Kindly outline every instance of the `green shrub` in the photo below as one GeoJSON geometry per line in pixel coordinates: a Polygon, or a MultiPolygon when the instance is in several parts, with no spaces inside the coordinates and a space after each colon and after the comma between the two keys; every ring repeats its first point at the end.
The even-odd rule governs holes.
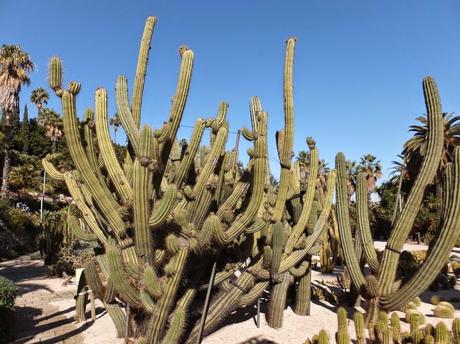
{"type": "Polygon", "coordinates": [[[94,252],[92,247],[85,243],[81,243],[77,240],[68,243],[63,245],[57,255],[57,260],[55,264],[49,266],[50,274],[60,276],[62,276],[63,272],[72,275],[75,273],[75,269],[83,267],[84,263],[85,263],[94,256],[94,252]]]}
{"type": "Polygon", "coordinates": [[[12,281],[4,277],[0,276],[0,307],[12,308],[14,305],[14,301],[18,293],[18,290],[12,281]]]}

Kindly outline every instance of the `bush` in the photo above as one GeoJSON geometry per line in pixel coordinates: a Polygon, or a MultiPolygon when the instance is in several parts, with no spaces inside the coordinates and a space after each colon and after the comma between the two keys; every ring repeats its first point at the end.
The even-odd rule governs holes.
{"type": "Polygon", "coordinates": [[[62,246],[57,256],[57,260],[55,264],[49,266],[50,274],[60,276],[62,276],[63,272],[72,275],[75,273],[75,269],[83,267],[84,264],[94,256],[94,252],[92,247],[87,244],[81,243],[77,240],[75,240],[62,246]]]}
{"type": "Polygon", "coordinates": [[[1,276],[0,277],[0,307],[12,308],[14,305],[14,301],[18,293],[18,289],[16,287],[13,282],[8,279],[1,276]]]}
{"type": "Polygon", "coordinates": [[[7,200],[0,200],[0,258],[15,258],[18,253],[22,253],[34,251],[37,249],[39,228],[38,223],[39,221],[38,216],[22,210],[22,209],[11,206],[7,200]]]}
{"type": "Polygon", "coordinates": [[[13,282],[1,276],[0,277],[0,344],[6,343],[10,343],[13,339],[14,330],[14,314],[13,309],[14,305],[14,301],[18,293],[17,289],[13,282]]]}

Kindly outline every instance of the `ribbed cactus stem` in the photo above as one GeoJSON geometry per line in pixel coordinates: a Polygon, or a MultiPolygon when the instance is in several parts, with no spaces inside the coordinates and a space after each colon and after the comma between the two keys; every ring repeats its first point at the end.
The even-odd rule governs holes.
{"type": "MultiPolygon", "coordinates": [[[[310,315],[311,293],[311,270],[308,266],[306,273],[300,278],[297,289],[296,296],[296,301],[294,309],[294,313],[298,315],[310,315]]],[[[308,263],[310,265],[308,261],[306,261],[301,264],[308,263]]]]}
{"type": "Polygon", "coordinates": [[[364,317],[362,313],[356,311],[354,314],[354,323],[356,335],[356,339],[358,344],[365,344],[366,342],[365,327],[364,321],[364,317]]]}
{"type": "Polygon", "coordinates": [[[272,254],[270,273],[273,281],[278,279],[278,272],[281,260],[282,253],[284,240],[283,235],[283,231],[284,229],[282,223],[279,221],[272,226],[272,238],[271,240],[272,254]]]}
{"type": "Polygon", "coordinates": [[[76,116],[76,109],[75,96],[65,90],[62,96],[62,102],[64,130],[66,134],[66,140],[71,157],[88,189],[98,206],[105,215],[111,228],[121,236],[124,236],[126,228],[124,223],[119,213],[119,206],[115,201],[112,195],[107,193],[106,188],[103,187],[93,172],[81,143],[79,128],[76,116]]]}
{"type": "Polygon", "coordinates": [[[402,213],[389,237],[382,259],[382,264],[379,273],[379,282],[382,295],[387,296],[392,293],[392,288],[396,273],[400,253],[403,247],[405,241],[411,229],[421,204],[426,186],[431,183],[436,174],[438,168],[444,141],[444,121],[442,115],[441,103],[435,81],[430,77],[426,77],[423,81],[423,87],[428,119],[427,148],[420,170],[409,195],[402,213]]]}
{"type": "Polygon", "coordinates": [[[435,342],[439,344],[446,344],[450,343],[450,339],[449,332],[445,323],[441,321],[437,324],[435,332],[436,332],[436,338],[435,342]]]}
{"type": "Polygon", "coordinates": [[[90,208],[88,206],[74,177],[70,172],[66,172],[64,175],[65,182],[69,192],[73,199],[77,207],[80,211],[85,222],[100,242],[107,245],[107,237],[103,230],[101,229],[97,220],[90,208]]]}
{"type": "Polygon", "coordinates": [[[135,77],[134,84],[132,102],[132,113],[134,121],[138,128],[140,124],[142,100],[145,78],[151,42],[152,37],[157,18],[152,16],[149,16],[146,21],[141,41],[138,57],[135,77]]]}
{"type": "Polygon", "coordinates": [[[346,172],[345,157],[343,153],[338,153],[336,156],[337,184],[336,189],[336,207],[339,226],[339,233],[346,264],[347,267],[354,285],[359,290],[365,285],[366,281],[362,272],[354,249],[350,223],[349,208],[348,210],[349,203],[347,187],[347,177],[346,172]]]}
{"type": "Polygon", "coordinates": [[[173,304],[182,276],[189,253],[188,248],[184,248],[176,255],[175,262],[174,273],[170,278],[166,284],[164,292],[158,303],[157,309],[158,309],[156,316],[152,318],[148,326],[147,335],[148,343],[153,344],[158,343],[163,334],[164,328],[173,304]]]}
{"type": "Polygon", "coordinates": [[[381,305],[386,309],[397,309],[401,307],[418,295],[422,293],[432,282],[447,260],[454,245],[456,240],[460,234],[460,197],[457,196],[460,194],[460,147],[456,147],[453,155],[454,163],[447,166],[445,170],[445,176],[443,198],[444,207],[437,238],[427,257],[415,274],[402,288],[386,297],[382,298],[381,305]]]}
{"type": "Polygon", "coordinates": [[[339,307],[337,311],[337,317],[338,331],[343,330],[347,330],[348,328],[348,317],[346,309],[343,307],[339,307]]]}
{"type": "Polygon", "coordinates": [[[138,291],[134,286],[132,286],[127,276],[122,259],[121,253],[114,239],[109,239],[107,251],[107,257],[108,269],[115,288],[117,292],[121,297],[125,301],[132,305],[140,305],[141,303],[139,298],[138,291]]]}
{"type": "Polygon", "coordinates": [[[323,330],[322,329],[319,333],[318,338],[318,344],[328,344],[329,342],[329,337],[327,331],[323,330]]]}
{"type": "Polygon", "coordinates": [[[62,66],[60,58],[56,57],[52,57],[50,60],[49,65],[49,77],[48,75],[49,83],[50,87],[55,91],[59,91],[62,87],[62,66]]]}
{"type": "Polygon", "coordinates": [[[134,119],[131,110],[129,102],[128,89],[128,84],[127,80],[125,76],[119,76],[116,81],[116,98],[117,112],[130,144],[133,149],[135,154],[139,154],[139,130],[135,120],[134,119]]]}
{"type": "Polygon", "coordinates": [[[270,302],[268,304],[268,308],[266,314],[266,320],[270,327],[275,328],[281,328],[283,324],[283,314],[286,303],[287,290],[289,286],[289,273],[284,273],[280,278],[281,282],[276,284],[272,287],[271,296],[270,302]]]}
{"type": "Polygon", "coordinates": [[[164,223],[171,212],[175,203],[177,192],[177,188],[175,184],[170,184],[165,191],[163,196],[160,201],[160,205],[153,210],[151,215],[149,219],[149,227],[157,227],[164,223]]]}
{"type": "Polygon", "coordinates": [[[358,226],[366,260],[371,268],[373,272],[378,272],[379,264],[372,237],[369,224],[368,205],[368,190],[366,178],[363,172],[359,172],[357,179],[357,185],[356,198],[357,208],[358,226]]]}
{"type": "Polygon", "coordinates": [[[174,182],[180,186],[186,177],[189,172],[193,162],[194,157],[195,157],[199,147],[205,127],[205,121],[199,117],[196,122],[191,138],[187,147],[185,151],[184,156],[180,163],[179,169],[175,172],[174,182]]]}
{"type": "Polygon", "coordinates": [[[284,112],[284,120],[285,124],[283,132],[284,133],[282,143],[278,151],[281,168],[281,173],[277,201],[273,213],[273,217],[275,221],[281,220],[285,204],[288,189],[293,147],[294,133],[294,111],[293,88],[293,65],[296,40],[295,38],[289,38],[286,42],[283,82],[284,112]]]}
{"type": "Polygon", "coordinates": [[[109,132],[107,111],[108,107],[107,100],[107,93],[105,89],[101,88],[96,90],[95,96],[96,130],[98,145],[105,167],[112,182],[117,192],[124,203],[130,202],[133,197],[133,191],[117,159],[109,132]]]}

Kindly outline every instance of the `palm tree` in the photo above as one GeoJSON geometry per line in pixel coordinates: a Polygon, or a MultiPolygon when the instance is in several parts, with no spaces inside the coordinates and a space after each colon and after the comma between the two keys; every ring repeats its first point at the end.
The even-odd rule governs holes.
{"type": "Polygon", "coordinates": [[[47,90],[41,87],[38,88],[32,91],[30,99],[33,104],[37,107],[37,111],[39,116],[39,124],[40,122],[40,114],[44,103],[46,106],[49,100],[49,94],[47,90]]]}
{"type": "Polygon", "coordinates": [[[117,132],[121,123],[119,118],[118,113],[114,113],[116,114],[109,120],[109,124],[113,126],[114,128],[114,140],[115,144],[117,142],[116,138],[117,134],[117,132]]]}
{"type": "Polygon", "coordinates": [[[3,45],[0,49],[0,109],[2,116],[5,138],[3,147],[4,153],[4,160],[1,191],[2,197],[6,197],[9,190],[9,182],[10,162],[9,151],[10,143],[14,128],[15,122],[19,127],[19,94],[21,90],[21,86],[30,84],[29,74],[34,70],[34,66],[28,54],[21,49],[19,45],[3,45]]]}
{"type": "Polygon", "coordinates": [[[377,180],[383,176],[382,171],[382,167],[380,161],[376,157],[371,154],[367,154],[361,157],[359,165],[357,167],[357,172],[364,172],[366,177],[368,188],[368,194],[375,192],[376,184],[377,180]]]}
{"type": "MultiPolygon", "coordinates": [[[[439,166],[433,183],[435,186],[435,191],[437,199],[441,199],[442,195],[442,177],[447,163],[452,162],[453,149],[460,144],[460,116],[456,116],[452,113],[443,113],[444,127],[444,142],[441,154],[439,166]]],[[[409,131],[414,133],[413,137],[406,141],[402,154],[407,162],[407,170],[410,180],[417,174],[426,151],[427,145],[428,118],[424,115],[415,119],[421,124],[419,125],[411,125],[409,131]]],[[[441,207],[438,210],[438,215],[441,215],[441,207]]]]}
{"type": "Polygon", "coordinates": [[[347,176],[347,189],[349,200],[351,203],[351,198],[355,192],[356,190],[357,165],[355,160],[346,160],[345,164],[347,176]]]}
{"type": "Polygon", "coordinates": [[[41,113],[43,120],[43,125],[45,128],[45,136],[49,138],[52,142],[53,148],[53,153],[55,150],[56,142],[63,136],[62,127],[62,119],[58,113],[53,110],[48,108],[44,108],[41,113]]]}
{"type": "MultiPolygon", "coordinates": [[[[418,117],[416,120],[421,123],[418,125],[411,125],[409,131],[414,133],[413,137],[406,141],[402,154],[407,162],[407,168],[410,176],[415,175],[420,167],[421,162],[427,148],[427,143],[428,121],[426,115],[418,117]]],[[[441,155],[440,164],[438,168],[437,179],[433,182],[436,184],[437,196],[440,197],[442,190],[440,186],[441,177],[447,164],[452,161],[453,152],[454,148],[460,144],[460,116],[456,116],[452,113],[443,113],[444,125],[444,143],[441,155]]]]}

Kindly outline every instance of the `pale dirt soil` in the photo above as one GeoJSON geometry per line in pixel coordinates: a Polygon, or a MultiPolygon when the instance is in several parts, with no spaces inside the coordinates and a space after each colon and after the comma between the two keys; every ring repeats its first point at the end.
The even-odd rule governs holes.
{"type": "MultiPolygon", "coordinates": [[[[89,344],[104,343],[122,344],[124,339],[117,339],[114,325],[100,303],[96,300],[97,319],[93,324],[87,307],[87,321],[76,325],[73,319],[75,312],[74,296],[76,289],[75,285],[62,286],[63,279],[47,277],[46,268],[41,261],[14,260],[0,263],[0,274],[12,279],[17,283],[21,290],[21,295],[17,300],[19,323],[19,340],[15,343],[85,343],[89,344]]],[[[284,310],[283,328],[279,329],[272,329],[266,323],[264,313],[266,303],[262,302],[261,327],[257,328],[255,319],[256,313],[255,306],[241,310],[231,315],[218,331],[204,338],[203,344],[243,344],[261,343],[300,344],[323,329],[328,330],[332,342],[337,329],[336,306],[326,302],[313,301],[311,305],[311,315],[303,317],[294,314],[290,306],[284,310]]],[[[460,297],[460,291],[458,285],[456,289],[439,291],[435,293],[427,292],[422,295],[422,305],[417,309],[426,315],[426,323],[436,324],[440,319],[434,317],[432,311],[434,306],[429,303],[431,295],[435,294],[447,299],[451,297],[460,297]]],[[[313,280],[317,281],[334,279],[334,275],[326,275],[313,271],[313,280]]],[[[425,245],[408,245],[403,248],[409,250],[427,249],[425,245]]],[[[353,322],[349,320],[350,335],[353,340],[355,336],[353,322]]],[[[384,249],[385,242],[375,242],[376,249],[384,249]]],[[[452,320],[448,319],[442,319],[450,328],[452,320]]],[[[408,329],[409,325],[402,321],[403,330],[408,329]]],[[[460,317],[460,311],[456,309],[456,317],[460,317]]],[[[453,303],[456,308],[460,307],[460,303],[453,303]]],[[[404,317],[403,313],[399,312],[400,316],[404,317]]]]}

